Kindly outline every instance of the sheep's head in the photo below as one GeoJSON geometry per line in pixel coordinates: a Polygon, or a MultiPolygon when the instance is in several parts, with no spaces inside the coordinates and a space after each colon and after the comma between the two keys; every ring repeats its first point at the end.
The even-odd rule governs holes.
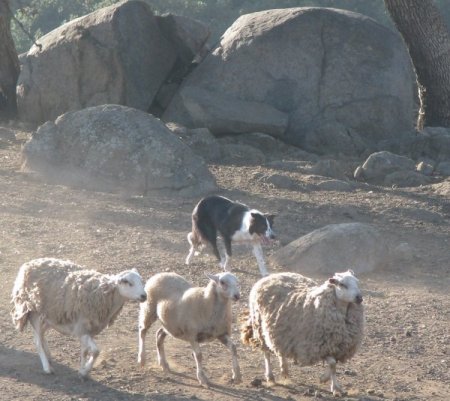
{"type": "Polygon", "coordinates": [[[240,299],[240,293],[238,280],[234,274],[227,272],[219,273],[215,275],[210,274],[206,274],[209,279],[216,283],[219,292],[226,298],[231,299],[236,301],[240,299]]]}
{"type": "Polygon", "coordinates": [[[360,289],[358,285],[359,281],[355,276],[353,270],[348,270],[347,272],[339,273],[335,273],[333,277],[328,280],[329,283],[335,287],[336,295],[338,299],[344,302],[361,304],[363,300],[360,289]]]}
{"type": "Polygon", "coordinates": [[[124,271],[115,276],[117,286],[121,295],[125,298],[130,300],[142,302],[146,301],[147,296],[144,288],[144,284],[142,278],[139,274],[136,269],[124,271]]]}

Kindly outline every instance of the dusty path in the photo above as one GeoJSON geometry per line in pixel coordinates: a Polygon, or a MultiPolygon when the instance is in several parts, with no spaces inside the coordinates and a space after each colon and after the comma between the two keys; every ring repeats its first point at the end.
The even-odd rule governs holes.
{"type": "MultiPolygon", "coordinates": [[[[153,334],[157,325],[147,337],[149,365],[141,370],[137,365],[137,305],[129,303],[113,326],[105,330],[96,340],[102,351],[89,381],[82,382],[77,375],[79,351],[78,343],[52,332],[49,336],[49,345],[53,355],[56,375],[43,375],[29,328],[21,335],[15,331],[9,315],[11,287],[20,264],[33,258],[47,256],[66,258],[105,272],[115,272],[128,267],[137,267],[145,278],[159,271],[176,271],[199,285],[207,283],[203,273],[219,270],[211,256],[203,255],[187,268],[183,263],[188,248],[186,237],[190,224],[190,213],[197,199],[157,197],[129,197],[45,184],[19,172],[20,146],[26,135],[20,132],[7,136],[4,132],[0,139],[0,214],[1,220],[0,253],[0,400],[86,401],[195,400],[294,400],[333,399],[328,386],[317,383],[322,366],[305,367],[291,366],[292,381],[269,387],[255,379],[263,379],[263,362],[260,354],[239,344],[240,362],[244,380],[240,385],[230,384],[231,368],[229,352],[218,343],[203,345],[204,359],[208,375],[213,383],[209,390],[199,387],[195,377],[195,366],[188,344],[168,338],[166,347],[173,374],[166,375],[156,366],[153,334]]],[[[315,178],[298,173],[260,167],[238,167],[230,165],[211,166],[223,193],[264,211],[277,213],[276,227],[281,242],[265,252],[269,254],[278,247],[312,230],[333,223],[359,221],[375,224],[393,242],[408,242],[415,250],[416,258],[383,271],[360,276],[367,310],[367,334],[361,351],[352,361],[338,368],[338,375],[348,394],[341,399],[354,401],[403,400],[450,400],[450,246],[449,201],[427,187],[413,190],[394,190],[369,187],[350,192],[333,192],[309,190],[306,184],[315,178]],[[300,191],[279,190],[257,178],[270,173],[288,174],[307,189],[300,191]]],[[[258,277],[257,267],[249,249],[236,248],[235,271],[242,283],[243,300],[235,306],[235,316],[245,312],[247,292],[258,277]]],[[[237,330],[232,337],[239,342],[237,330]]]]}

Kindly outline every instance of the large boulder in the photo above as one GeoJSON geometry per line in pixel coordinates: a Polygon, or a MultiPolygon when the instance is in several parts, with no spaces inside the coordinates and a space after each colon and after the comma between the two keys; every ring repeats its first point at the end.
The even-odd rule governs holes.
{"type": "Polygon", "coordinates": [[[26,55],[21,58],[22,66],[17,88],[19,114],[21,119],[37,124],[54,119],[63,113],[101,104],[120,104],[147,111],[149,110],[159,90],[172,73],[178,74],[191,64],[197,45],[200,49],[210,34],[206,29],[200,29],[203,25],[192,20],[190,26],[185,19],[175,19],[155,17],[146,3],[138,1],[129,1],[115,4],[69,22],[47,34],[38,40],[40,47],[34,45],[26,55]],[[177,24],[183,25],[184,44],[177,29],[177,24]]]}
{"type": "Polygon", "coordinates": [[[362,166],[357,167],[354,173],[354,177],[359,180],[363,180],[370,183],[388,186],[409,187],[424,185],[432,182],[433,178],[420,172],[420,169],[413,160],[405,156],[398,155],[387,151],[380,151],[370,155],[362,166]]]}
{"type": "Polygon", "coordinates": [[[188,127],[205,126],[214,133],[237,132],[264,132],[280,136],[279,130],[284,127],[283,139],[313,152],[359,154],[374,148],[378,142],[404,132],[412,132],[414,113],[413,71],[408,54],[399,35],[365,16],[348,11],[322,8],[292,8],[262,11],[242,16],[225,32],[219,44],[187,78],[162,117],[165,121],[175,121],[188,127]],[[233,117],[225,114],[237,104],[245,110],[253,110],[252,114],[235,112],[233,117]],[[271,116],[278,130],[264,129],[260,124],[271,116]],[[216,95],[220,106],[227,101],[231,108],[220,107],[212,100],[216,95]],[[289,121],[288,125],[280,124],[284,115],[277,112],[286,114],[289,121]],[[198,99],[203,93],[208,100],[202,101],[198,99]],[[242,124],[238,125],[235,118],[241,118],[242,124]]]}
{"type": "Polygon", "coordinates": [[[272,260],[279,266],[285,270],[310,274],[331,274],[335,272],[353,269],[357,274],[372,271],[385,265],[389,251],[381,233],[371,225],[360,223],[345,223],[328,225],[312,232],[293,241],[279,250],[272,256],[272,260]]]}
{"type": "Polygon", "coordinates": [[[24,171],[33,171],[49,180],[72,185],[78,185],[91,189],[138,194],[147,194],[154,191],[174,192],[189,196],[216,190],[215,181],[203,160],[194,154],[188,146],[159,120],[144,112],[123,106],[115,105],[102,105],[64,114],[54,122],[48,122],[38,128],[23,148],[24,171]]]}
{"type": "MultiPolygon", "coordinates": [[[[367,180],[371,182],[382,182],[387,175],[399,171],[415,171],[415,162],[411,159],[405,156],[397,155],[387,151],[380,151],[370,155],[361,167],[362,171],[360,174],[367,180]]],[[[359,175],[355,178],[361,178],[359,175]]]]}

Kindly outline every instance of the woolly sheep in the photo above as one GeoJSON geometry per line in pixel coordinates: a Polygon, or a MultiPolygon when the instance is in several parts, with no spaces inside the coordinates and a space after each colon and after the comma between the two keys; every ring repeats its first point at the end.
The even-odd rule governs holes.
{"type": "Polygon", "coordinates": [[[230,350],[232,357],[232,380],[238,384],[241,380],[240,370],[237,358],[236,347],[230,337],[231,333],[231,302],[239,300],[240,296],[237,278],[229,272],[212,275],[206,274],[210,281],[206,287],[194,287],[180,275],[173,273],[163,273],[157,274],[148,280],[145,287],[148,301],[140,305],[139,328],[139,346],[138,361],[143,367],[145,363],[145,336],[147,331],[158,318],[163,327],[156,332],[156,342],[158,362],[165,372],[169,371],[164,349],[164,340],[168,333],[176,338],[189,342],[192,348],[197,370],[197,378],[200,384],[207,387],[208,381],[201,366],[202,358],[199,343],[217,339],[230,350]]]}
{"type": "Polygon", "coordinates": [[[265,376],[268,381],[274,381],[270,360],[270,350],[279,358],[281,374],[284,378],[288,378],[287,358],[291,358],[301,365],[307,366],[323,360],[328,364],[326,372],[321,376],[321,383],[331,379],[331,390],[334,395],[342,391],[336,380],[336,363],[346,361],[354,355],[362,341],[364,326],[364,313],[358,281],[353,272],[350,270],[343,273],[337,273],[323,284],[319,286],[312,280],[299,274],[291,273],[273,274],[258,281],[251,290],[249,298],[250,315],[247,323],[242,327],[241,336],[242,343],[261,346],[264,353],[265,365],[265,376]]]}
{"type": "Polygon", "coordinates": [[[17,329],[22,331],[29,321],[33,329],[35,342],[42,364],[44,372],[49,374],[54,372],[49,360],[50,354],[46,340],[44,336],[47,329],[52,328],[65,335],[75,336],[80,339],[81,349],[81,364],[79,373],[83,378],[88,375],[99,353],[93,337],[101,332],[106,326],[110,326],[118,316],[126,300],[139,301],[146,301],[146,295],[141,277],[135,269],[124,271],[116,275],[106,275],[90,270],[85,270],[81,267],[69,261],[50,258],[43,258],[29,261],[21,266],[12,291],[12,297],[13,309],[11,313],[13,321],[17,329]]]}

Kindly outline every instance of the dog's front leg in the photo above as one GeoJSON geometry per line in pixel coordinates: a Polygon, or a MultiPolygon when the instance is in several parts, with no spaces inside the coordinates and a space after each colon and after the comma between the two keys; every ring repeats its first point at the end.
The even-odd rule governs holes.
{"type": "Polygon", "coordinates": [[[220,262],[220,266],[222,267],[224,271],[231,271],[230,262],[232,257],[227,254],[225,254],[225,259],[222,258],[220,262]]]}
{"type": "Polygon", "coordinates": [[[262,247],[260,243],[258,242],[254,242],[253,245],[253,253],[257,261],[260,272],[263,277],[268,275],[268,272],[266,267],[265,264],[262,247]]]}
{"type": "Polygon", "coordinates": [[[232,254],[231,245],[231,239],[227,238],[224,238],[225,252],[225,260],[223,261],[222,257],[221,260],[221,265],[225,272],[226,271],[231,271],[231,268],[230,263],[232,254]]]}

